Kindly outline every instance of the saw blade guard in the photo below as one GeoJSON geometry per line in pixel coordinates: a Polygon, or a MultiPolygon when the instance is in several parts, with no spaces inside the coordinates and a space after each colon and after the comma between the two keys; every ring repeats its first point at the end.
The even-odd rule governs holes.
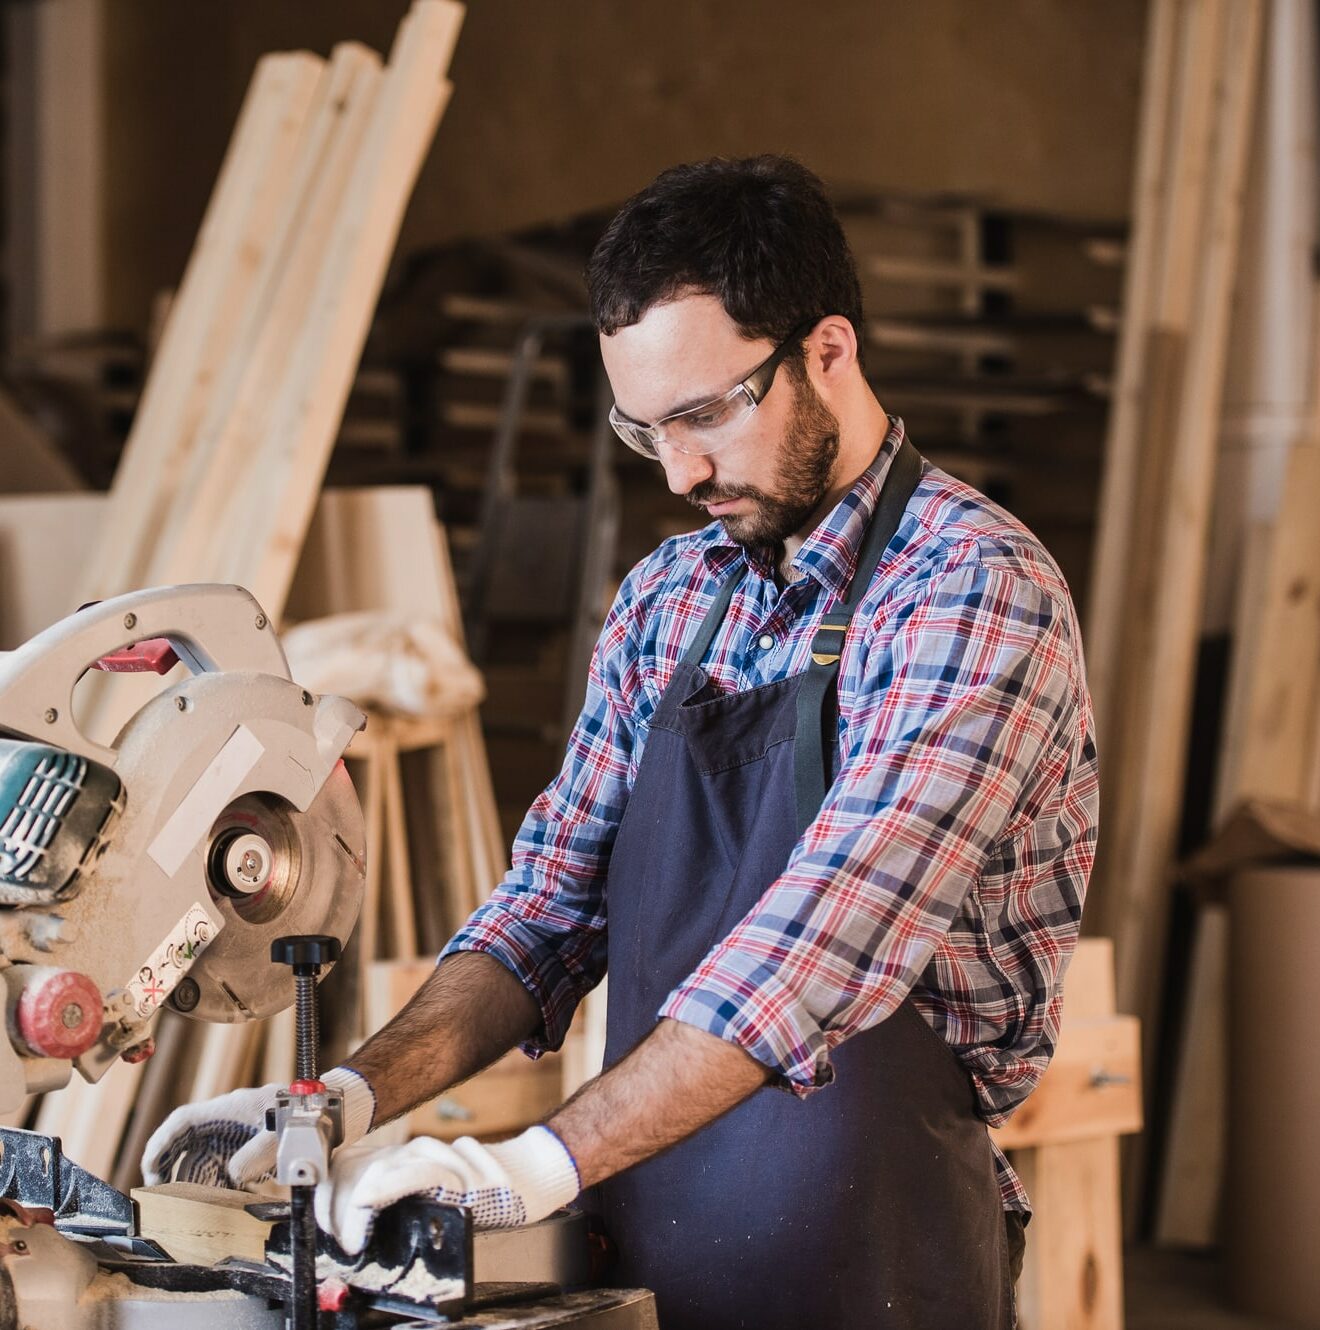
{"type": "MultiPolygon", "coordinates": [[[[366,852],[362,810],[341,757],[366,717],[345,698],[313,695],[292,681],[277,638],[255,598],[239,587],[197,586],[149,590],[86,607],[0,660],[0,735],[9,734],[9,782],[26,798],[27,762],[56,794],[68,787],[77,798],[57,821],[59,857],[46,864],[14,856],[0,900],[0,963],[13,1006],[24,998],[23,976],[52,985],[51,969],[78,976],[78,1001],[67,1000],[57,1018],[85,1009],[89,984],[104,997],[103,1022],[93,1044],[75,1057],[85,1078],[96,1081],[115,1060],[147,1048],[157,1013],[165,1003],[194,1018],[231,1023],[269,1016],[291,1003],[287,977],[269,961],[271,941],[282,935],[319,933],[347,942],[362,904],[366,852]],[[143,639],[163,640],[193,674],[158,693],[125,720],[111,746],[89,741],[72,712],[77,679],[110,656],[136,669],[143,639]],[[58,765],[61,751],[83,759],[73,777],[58,765]]],[[[69,1063],[8,1039],[0,1042],[0,1078],[19,1096],[63,1083],[69,1063]]]]}

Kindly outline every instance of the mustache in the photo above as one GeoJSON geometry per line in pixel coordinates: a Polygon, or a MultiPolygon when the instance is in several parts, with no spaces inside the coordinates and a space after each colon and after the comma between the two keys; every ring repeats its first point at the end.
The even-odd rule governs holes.
{"type": "Polygon", "coordinates": [[[713,503],[726,502],[742,498],[761,500],[767,498],[762,491],[752,486],[720,486],[708,481],[696,485],[683,496],[687,502],[699,508],[713,503]]]}

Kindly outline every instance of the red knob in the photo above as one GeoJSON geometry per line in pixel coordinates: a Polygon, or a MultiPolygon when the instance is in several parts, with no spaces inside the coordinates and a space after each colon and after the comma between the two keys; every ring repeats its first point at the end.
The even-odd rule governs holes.
{"type": "Polygon", "coordinates": [[[40,970],[29,979],[19,997],[16,1010],[16,1021],[19,1033],[27,1047],[36,1055],[64,1059],[73,1059],[90,1049],[98,1040],[102,1024],[102,997],[95,983],[87,976],[78,972],[51,968],[40,970]]]}
{"type": "Polygon", "coordinates": [[[293,1095],[307,1095],[324,1093],[327,1087],[322,1081],[314,1079],[299,1079],[291,1083],[288,1092],[293,1095]]]}
{"type": "Polygon", "coordinates": [[[144,1062],[154,1055],[156,1048],[154,1037],[150,1037],[126,1050],[120,1055],[122,1061],[131,1065],[136,1065],[144,1062]]]}
{"type": "Polygon", "coordinates": [[[342,1279],[332,1276],[319,1283],[317,1287],[318,1301],[318,1310],[325,1312],[340,1312],[347,1306],[350,1292],[349,1287],[342,1279]]]}

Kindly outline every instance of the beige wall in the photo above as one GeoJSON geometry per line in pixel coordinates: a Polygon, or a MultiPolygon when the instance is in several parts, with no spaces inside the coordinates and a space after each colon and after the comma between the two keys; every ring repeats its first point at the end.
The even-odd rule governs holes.
{"type": "MultiPolygon", "coordinates": [[[[452,73],[456,90],[405,225],[404,248],[469,233],[504,230],[618,201],[669,162],[717,153],[792,151],[834,182],[907,191],[972,193],[1011,205],[1101,219],[1120,219],[1128,206],[1145,0],[818,0],[814,7],[795,0],[472,0],[452,73]]],[[[406,5],[375,0],[107,0],[107,304],[111,321],[142,326],[152,290],[178,280],[252,65],[263,50],[302,46],[324,53],[335,39],[353,36],[385,49],[406,5]]]]}

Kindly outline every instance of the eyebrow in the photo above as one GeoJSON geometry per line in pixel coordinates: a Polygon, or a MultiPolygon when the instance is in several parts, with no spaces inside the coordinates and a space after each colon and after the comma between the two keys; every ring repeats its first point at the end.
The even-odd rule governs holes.
{"type": "Polygon", "coordinates": [[[621,418],[629,423],[647,428],[653,428],[655,424],[681,413],[717,400],[738,387],[760,367],[758,363],[745,375],[726,388],[700,396],[694,397],[672,407],[653,422],[642,422],[630,416],[615,404],[616,412],[621,418]]]}

